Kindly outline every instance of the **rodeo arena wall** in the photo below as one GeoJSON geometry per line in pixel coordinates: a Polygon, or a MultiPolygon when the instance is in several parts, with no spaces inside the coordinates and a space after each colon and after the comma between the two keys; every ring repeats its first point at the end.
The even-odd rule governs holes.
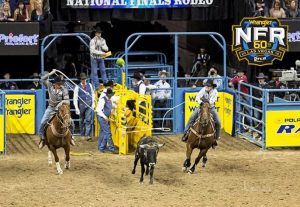
{"type": "MultiPolygon", "coordinates": [[[[106,19],[104,26],[110,26],[106,31],[113,30],[111,25],[116,18],[117,31],[124,31],[123,36],[119,38],[114,34],[115,40],[109,40],[111,44],[121,41],[121,49],[105,59],[108,76],[116,82],[115,95],[119,98],[117,107],[110,117],[112,137],[115,144],[119,149],[119,154],[127,154],[131,149],[135,148],[140,138],[154,134],[181,134],[190,116],[198,105],[194,99],[202,86],[202,82],[206,79],[221,80],[223,84],[218,88],[219,94],[216,107],[220,117],[223,130],[232,136],[241,136],[263,148],[274,147],[300,147],[300,119],[300,101],[281,98],[278,93],[287,93],[300,94],[300,88],[266,89],[256,87],[248,83],[239,83],[235,89],[228,85],[235,71],[239,68],[244,67],[248,74],[254,77],[255,73],[262,72],[258,68],[237,64],[228,49],[231,38],[226,27],[241,20],[248,12],[239,12],[240,8],[249,11],[247,1],[218,1],[219,6],[205,9],[207,16],[196,7],[181,13],[177,10],[161,10],[153,9],[154,13],[144,10],[124,13],[112,8],[112,12],[91,10],[81,13],[71,6],[75,6],[73,1],[50,2],[52,15],[60,21],[41,24],[30,22],[0,22],[0,55],[6,57],[14,55],[27,56],[39,56],[40,74],[50,69],[51,63],[45,59],[60,45],[55,43],[69,38],[78,43],[81,54],[76,56],[82,63],[81,71],[86,72],[90,76],[89,51],[90,36],[86,34],[92,30],[92,23],[98,23],[94,20],[106,19]],[[159,80],[158,73],[163,70],[170,75],[165,79],[170,85],[171,96],[167,98],[165,107],[161,108],[155,104],[156,100],[149,95],[139,95],[133,91],[131,83],[134,72],[139,71],[146,73],[148,81],[154,82],[159,80]],[[190,64],[192,53],[199,49],[190,50],[191,46],[200,47],[201,43],[215,57],[221,76],[217,78],[203,74],[190,77],[180,75],[180,63],[189,73],[193,72],[194,64],[190,64]],[[162,52],[158,50],[147,50],[143,48],[144,41],[140,42],[144,37],[146,41],[153,40],[155,49],[161,47],[162,52]],[[214,26],[193,21],[205,21],[215,23],[221,34],[217,32],[206,32],[214,26]],[[163,42],[155,42],[159,38],[168,39],[171,52],[167,52],[163,42]],[[127,23],[137,19],[148,22],[146,27],[150,27],[156,32],[149,31],[138,22],[127,23]],[[127,101],[134,101],[134,111],[128,108],[127,101]],[[120,58],[125,59],[125,65],[121,66],[115,63],[120,58]],[[251,91],[247,94],[240,91],[240,87],[246,87],[251,91]],[[258,91],[263,95],[259,98],[254,97],[254,91],[258,91]],[[256,108],[254,101],[260,101],[262,108],[256,108]],[[257,112],[261,114],[260,118],[253,116],[257,112]],[[155,31],[155,26],[165,28],[155,31]],[[243,97],[247,97],[248,102],[242,102],[243,97]],[[55,29],[61,32],[52,33],[55,29]],[[154,127],[154,122],[160,123],[154,127]],[[146,32],[135,31],[139,29],[146,32]],[[126,30],[128,24],[130,29],[126,30]],[[137,29],[132,29],[137,25],[137,29]]],[[[0,152],[6,153],[5,143],[7,134],[22,134],[33,135],[37,134],[47,103],[46,89],[43,85],[41,89],[31,90],[20,89],[8,90],[0,90],[0,152]]],[[[300,23],[299,19],[287,20],[283,21],[290,26],[289,40],[291,52],[299,52],[299,27],[300,23]]],[[[77,79],[63,74],[72,98],[73,86],[78,83],[77,79]]],[[[9,79],[10,82],[19,83],[38,81],[34,78],[26,79],[9,79]]],[[[93,135],[98,137],[100,129],[96,116],[93,127],[93,135]]],[[[299,64],[296,68],[295,76],[285,82],[299,81],[299,64]]],[[[97,98],[103,90],[103,85],[96,93],[97,98]]],[[[74,120],[77,127],[79,122],[78,115],[74,120]]],[[[4,83],[8,81],[1,78],[0,83],[4,83]]],[[[71,112],[75,111],[72,104],[71,112]]]]}

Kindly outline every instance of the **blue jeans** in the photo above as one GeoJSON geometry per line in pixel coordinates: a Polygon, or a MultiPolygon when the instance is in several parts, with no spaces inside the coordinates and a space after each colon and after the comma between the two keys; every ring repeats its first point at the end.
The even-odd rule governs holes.
{"type": "Polygon", "coordinates": [[[100,84],[99,81],[98,72],[98,68],[100,69],[101,77],[103,81],[103,83],[107,83],[108,81],[107,77],[106,70],[104,62],[104,59],[98,59],[91,57],[91,76],[92,82],[96,90],[97,89],[98,89],[100,84]]]}
{"type": "Polygon", "coordinates": [[[114,146],[113,139],[112,141],[111,129],[109,123],[103,118],[99,116],[97,116],[98,120],[100,124],[100,132],[98,142],[98,150],[102,151],[105,150],[107,145],[108,145],[109,152],[110,151],[114,151],[116,150],[114,146]]]}
{"type": "Polygon", "coordinates": [[[50,116],[55,113],[55,107],[48,106],[42,118],[41,123],[39,130],[39,135],[43,135],[44,131],[44,129],[46,125],[49,120],[50,116]]]}
{"type": "MultiPolygon", "coordinates": [[[[210,109],[210,113],[212,114],[215,124],[216,130],[216,137],[218,138],[220,136],[221,124],[219,116],[215,107],[214,107],[210,109]]],[[[197,108],[192,114],[185,128],[184,132],[186,132],[190,127],[196,120],[198,118],[199,110],[201,109],[197,108]]]]}
{"type": "Polygon", "coordinates": [[[91,131],[93,122],[93,110],[89,107],[86,106],[82,104],[79,105],[80,115],[80,119],[79,123],[80,127],[80,132],[81,136],[89,136],[91,135],[91,131]]]}

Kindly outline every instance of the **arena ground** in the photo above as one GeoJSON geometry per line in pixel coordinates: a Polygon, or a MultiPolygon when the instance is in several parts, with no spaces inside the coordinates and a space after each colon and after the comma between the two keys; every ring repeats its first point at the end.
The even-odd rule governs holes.
{"type": "MultiPolygon", "coordinates": [[[[96,151],[96,142],[79,141],[77,146],[72,148],[73,152],[85,152],[91,154],[84,156],[71,156],[71,169],[67,171],[61,176],[56,175],[55,165],[48,167],[47,162],[47,152],[46,148],[41,151],[37,149],[37,138],[13,137],[8,138],[8,155],[0,157],[0,207],[13,206],[98,206],[206,206],[210,207],[253,206],[259,207],[268,206],[299,206],[300,200],[299,191],[300,175],[300,155],[299,150],[272,150],[264,151],[242,139],[236,139],[223,135],[218,148],[209,151],[207,168],[202,169],[199,165],[194,175],[184,174],[181,169],[185,156],[185,145],[179,141],[179,136],[161,136],[157,138],[160,142],[165,142],[166,146],[162,148],[158,156],[158,164],[154,174],[155,178],[154,185],[150,186],[146,177],[144,185],[139,185],[140,168],[139,166],[136,175],[131,174],[133,155],[123,156],[108,154],[101,154],[96,151]]],[[[63,158],[62,149],[59,156],[63,158]]]]}

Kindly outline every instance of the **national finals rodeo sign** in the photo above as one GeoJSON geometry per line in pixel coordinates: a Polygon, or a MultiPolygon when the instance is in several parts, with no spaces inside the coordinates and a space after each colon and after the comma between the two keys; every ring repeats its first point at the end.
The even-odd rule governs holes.
{"type": "Polygon", "coordinates": [[[35,95],[33,94],[6,94],[6,133],[11,134],[35,134],[35,95]]]}
{"type": "Polygon", "coordinates": [[[101,9],[105,9],[126,8],[130,9],[135,8],[173,8],[196,7],[204,7],[215,6],[217,1],[220,1],[218,0],[66,0],[66,3],[61,7],[68,8],[80,8],[101,9]]]}
{"type": "Polygon", "coordinates": [[[288,26],[282,25],[280,21],[276,18],[254,17],[245,17],[240,23],[240,25],[232,25],[233,37],[232,50],[235,51],[239,61],[243,60],[247,60],[248,64],[251,65],[261,66],[268,65],[272,65],[275,59],[282,60],[286,51],[288,50],[288,26]]]}

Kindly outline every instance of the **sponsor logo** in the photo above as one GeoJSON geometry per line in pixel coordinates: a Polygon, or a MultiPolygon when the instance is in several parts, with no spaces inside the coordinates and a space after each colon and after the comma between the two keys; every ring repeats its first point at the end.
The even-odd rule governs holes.
{"type": "Polygon", "coordinates": [[[274,18],[256,17],[247,17],[242,20],[239,25],[233,25],[232,29],[233,31],[233,39],[232,50],[235,51],[239,61],[243,60],[247,61],[249,65],[263,66],[264,65],[272,65],[275,59],[282,60],[286,51],[288,50],[288,26],[284,25],[281,25],[281,23],[278,19],[274,18]]]}
{"type": "Polygon", "coordinates": [[[283,124],[285,125],[281,125],[277,131],[277,134],[295,134],[300,133],[300,128],[295,126],[296,125],[290,124],[283,124]]]}
{"type": "Polygon", "coordinates": [[[15,35],[12,33],[7,34],[9,35],[4,34],[0,34],[0,44],[2,43],[7,46],[27,45],[33,46],[34,45],[38,45],[39,37],[39,35],[38,34],[30,35],[18,34],[20,35],[15,35]]]}

